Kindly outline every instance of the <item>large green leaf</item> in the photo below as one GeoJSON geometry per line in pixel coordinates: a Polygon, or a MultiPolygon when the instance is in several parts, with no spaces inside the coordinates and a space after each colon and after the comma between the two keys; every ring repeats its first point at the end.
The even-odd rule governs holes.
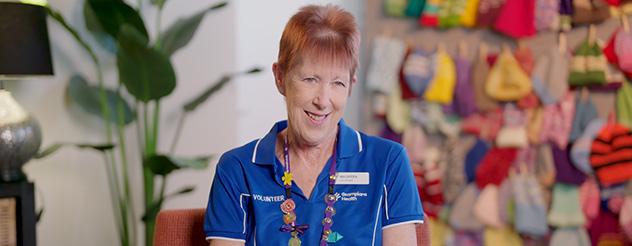
{"type": "Polygon", "coordinates": [[[36,159],[41,159],[46,157],[54,153],[63,147],[68,146],[73,146],[81,148],[88,148],[102,152],[104,152],[113,149],[115,146],[112,144],[90,144],[84,143],[80,144],[64,143],[54,143],[47,147],[42,150],[33,157],[36,159]]]}
{"type": "Polygon", "coordinates": [[[200,94],[193,99],[188,102],[182,107],[185,112],[190,112],[195,110],[198,106],[202,104],[218,91],[223,88],[226,84],[230,82],[234,76],[242,74],[252,74],[260,72],[262,68],[254,67],[244,72],[233,74],[235,75],[226,75],[222,76],[219,80],[211,85],[200,94]]]}
{"type": "Polygon", "coordinates": [[[202,20],[208,12],[219,9],[227,5],[227,2],[220,2],[191,16],[180,18],[163,32],[160,36],[160,46],[162,51],[169,57],[179,49],[187,45],[192,39],[202,20]]]}
{"type": "MultiPolygon", "coordinates": [[[[89,113],[103,118],[102,109],[100,103],[100,91],[98,87],[89,85],[87,81],[81,75],[74,75],[70,80],[67,87],[67,95],[72,103],[76,103],[80,108],[89,113]]],[[[116,92],[110,89],[105,89],[108,107],[110,112],[108,121],[116,124],[118,122],[117,103],[121,104],[123,108],[123,123],[126,125],[134,121],[135,115],[133,111],[125,99],[121,98],[116,92]]]]}
{"type": "Polygon", "coordinates": [[[154,174],[164,176],[176,170],[185,168],[198,169],[198,170],[207,168],[213,156],[205,156],[192,158],[188,158],[172,157],[164,155],[157,154],[149,157],[145,159],[145,165],[147,165],[154,174]]]}
{"type": "Polygon", "coordinates": [[[103,31],[114,38],[118,38],[121,29],[124,25],[128,25],[134,28],[148,41],[148,34],[143,21],[140,15],[135,9],[128,5],[124,1],[118,0],[87,0],[86,4],[91,5],[87,7],[92,10],[92,13],[88,12],[83,14],[94,14],[94,16],[86,16],[84,17],[90,31],[103,31]]]}
{"type": "Polygon", "coordinates": [[[174,163],[176,165],[180,168],[188,168],[200,170],[204,169],[208,167],[210,162],[213,157],[213,155],[208,155],[210,156],[204,156],[192,158],[182,158],[172,157],[170,158],[174,163]]]}
{"type": "Polygon", "coordinates": [[[159,99],[170,94],[176,88],[176,80],[175,73],[169,59],[161,52],[152,47],[148,47],[143,41],[143,36],[130,26],[124,25],[121,29],[118,40],[119,44],[119,49],[117,55],[117,62],[119,78],[125,86],[129,93],[133,95],[139,101],[146,102],[159,99]]]}
{"type": "Polygon", "coordinates": [[[86,27],[101,46],[112,53],[116,53],[117,45],[116,38],[110,35],[104,30],[99,21],[96,15],[94,9],[93,11],[92,6],[87,0],[83,6],[84,19],[86,27]]]}
{"type": "Polygon", "coordinates": [[[144,161],[144,165],[149,167],[153,174],[165,176],[172,172],[173,171],[179,169],[180,167],[173,162],[170,158],[164,155],[154,155],[147,157],[144,161]]]}

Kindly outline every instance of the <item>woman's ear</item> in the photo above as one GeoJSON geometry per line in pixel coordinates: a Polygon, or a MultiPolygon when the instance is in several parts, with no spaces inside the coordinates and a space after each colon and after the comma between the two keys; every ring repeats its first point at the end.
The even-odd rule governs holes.
{"type": "Polygon", "coordinates": [[[281,94],[285,96],[285,85],[283,80],[283,76],[281,70],[281,69],[278,63],[273,63],[272,68],[274,76],[275,82],[277,88],[280,93],[281,94]]]}

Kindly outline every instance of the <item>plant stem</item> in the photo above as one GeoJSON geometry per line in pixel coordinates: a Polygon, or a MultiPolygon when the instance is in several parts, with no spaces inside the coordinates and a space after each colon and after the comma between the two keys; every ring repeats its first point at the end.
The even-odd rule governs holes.
{"type": "Polygon", "coordinates": [[[119,82],[119,85],[117,89],[117,96],[122,100],[117,100],[116,106],[117,114],[117,128],[118,132],[119,144],[120,155],[122,166],[122,175],[124,190],[124,198],[123,200],[128,209],[131,221],[131,241],[136,243],[136,229],[135,224],[136,220],[136,216],[134,208],[134,204],[130,189],[129,166],[126,151],[126,143],[124,131],[125,129],[125,118],[123,108],[121,90],[122,90],[122,83],[119,82]]]}
{"type": "Polygon", "coordinates": [[[177,126],[175,135],[170,148],[170,154],[174,154],[175,150],[176,147],[180,137],[183,126],[185,122],[186,118],[188,114],[187,112],[183,112],[180,117],[178,121],[178,125],[177,126]]]}
{"type": "Polygon", "coordinates": [[[122,213],[120,209],[120,205],[119,201],[120,197],[116,190],[115,185],[116,181],[115,176],[111,162],[110,162],[108,153],[103,153],[104,160],[106,164],[105,168],[108,180],[108,183],[111,199],[113,213],[116,215],[114,217],[117,229],[120,236],[119,240],[120,240],[121,245],[126,245],[126,243],[123,235],[125,234],[123,230],[122,213]]]}
{"type": "MultiPolygon", "coordinates": [[[[147,164],[143,160],[143,171],[145,198],[145,215],[150,211],[154,201],[154,176],[151,170],[147,164]]],[[[154,142],[153,135],[150,134],[151,130],[149,125],[148,104],[145,102],[143,102],[143,115],[145,138],[145,147],[143,155],[144,159],[145,159],[155,154],[155,147],[154,142]]],[[[145,241],[146,245],[151,245],[153,238],[152,239],[153,234],[154,224],[155,218],[151,217],[147,217],[145,224],[145,241]]]]}

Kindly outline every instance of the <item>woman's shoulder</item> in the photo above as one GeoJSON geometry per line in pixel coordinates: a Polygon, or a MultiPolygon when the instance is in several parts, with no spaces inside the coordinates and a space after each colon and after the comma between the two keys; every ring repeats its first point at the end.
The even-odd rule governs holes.
{"type": "Polygon", "coordinates": [[[223,165],[225,166],[240,163],[249,162],[252,158],[254,150],[259,140],[260,139],[256,139],[243,145],[229,150],[223,153],[220,158],[218,162],[218,166],[223,165]]]}
{"type": "Polygon", "coordinates": [[[384,149],[402,149],[405,147],[399,143],[392,140],[388,139],[378,136],[373,135],[369,135],[363,132],[358,131],[360,135],[360,137],[363,143],[367,148],[370,147],[384,149]]]}

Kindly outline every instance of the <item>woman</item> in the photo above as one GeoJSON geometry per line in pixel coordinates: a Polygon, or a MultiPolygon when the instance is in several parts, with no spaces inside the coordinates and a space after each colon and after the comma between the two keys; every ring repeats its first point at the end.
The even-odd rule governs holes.
{"type": "Polygon", "coordinates": [[[219,160],[209,198],[204,228],[211,245],[300,245],[334,244],[343,245],[414,245],[416,241],[414,223],[423,223],[423,214],[415,182],[403,147],[396,143],[362,134],[346,125],[342,116],[356,78],[355,74],[358,63],[359,34],[353,16],[339,7],[310,5],[302,8],[287,23],[281,39],[278,60],[272,67],[278,91],[285,97],[289,120],[276,123],[268,134],[262,138],[227,152],[219,160]]]}

